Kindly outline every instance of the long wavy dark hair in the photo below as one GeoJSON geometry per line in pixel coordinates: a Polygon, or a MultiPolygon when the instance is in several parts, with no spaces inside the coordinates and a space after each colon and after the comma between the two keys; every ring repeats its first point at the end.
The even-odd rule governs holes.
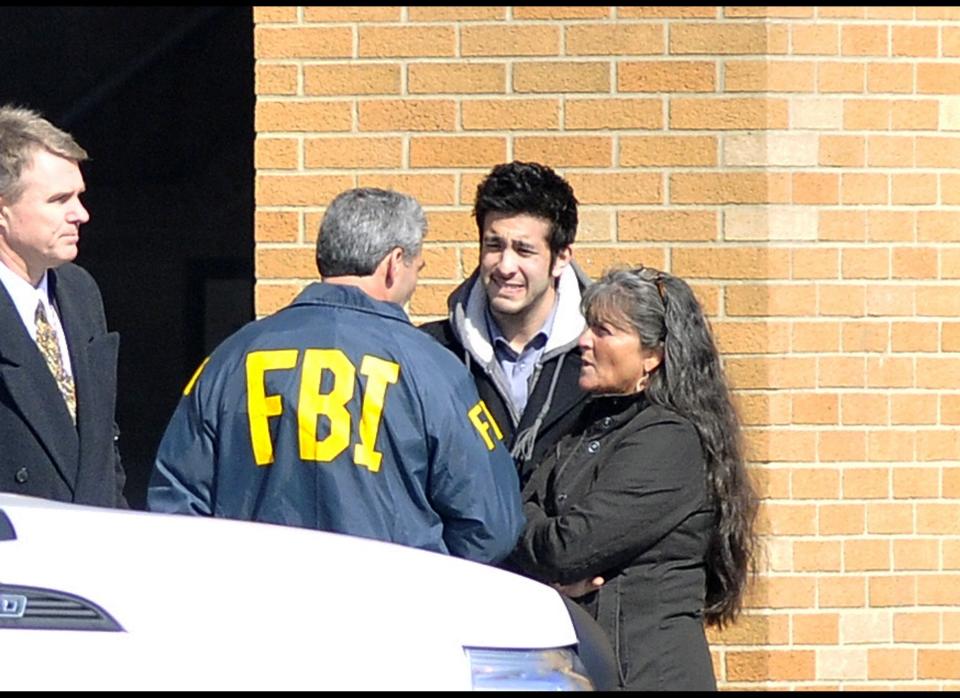
{"type": "Polygon", "coordinates": [[[715,526],[709,545],[706,563],[707,584],[704,614],[707,623],[721,627],[738,617],[747,584],[756,570],[756,535],[754,527],[758,502],[744,462],[740,424],[707,319],[689,285],[680,278],[655,269],[641,267],[633,270],[613,269],[584,291],[581,309],[589,324],[598,319],[625,318],[637,332],[643,348],[662,348],[663,359],[659,367],[650,373],[644,390],[648,400],[673,411],[690,420],[698,432],[705,456],[708,491],[716,512],[715,526]]]}

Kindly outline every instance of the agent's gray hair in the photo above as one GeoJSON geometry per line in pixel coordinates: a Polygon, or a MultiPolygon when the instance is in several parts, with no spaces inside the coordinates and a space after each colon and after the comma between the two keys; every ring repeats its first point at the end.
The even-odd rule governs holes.
{"type": "Polygon", "coordinates": [[[420,252],[427,229],[426,217],[419,203],[409,195],[376,188],[355,188],[341,193],[329,205],[320,226],[317,243],[317,266],[322,277],[334,277],[352,275],[369,277],[389,252],[397,247],[401,248],[405,259],[413,258],[420,252]]]}
{"type": "Polygon", "coordinates": [[[56,127],[38,113],[32,110],[8,104],[0,107],[0,196],[8,203],[15,203],[23,193],[22,172],[31,162],[36,151],[42,148],[56,155],[78,163],[88,159],[88,154],[74,139],[70,134],[56,127]]]}

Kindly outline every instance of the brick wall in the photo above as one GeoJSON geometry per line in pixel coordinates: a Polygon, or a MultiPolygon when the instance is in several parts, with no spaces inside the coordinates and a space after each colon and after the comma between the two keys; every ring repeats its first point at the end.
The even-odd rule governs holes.
{"type": "Polygon", "coordinates": [[[446,296],[477,263],[477,240],[469,209],[476,185],[491,165],[516,158],[546,162],[570,179],[583,206],[575,258],[593,278],[614,261],[659,266],[689,279],[708,310],[748,429],[750,463],[763,495],[764,572],[752,592],[749,613],[734,627],[709,635],[722,688],[960,688],[960,223],[960,8],[949,7],[590,7],[256,7],[256,305],[259,315],[278,309],[316,275],[313,244],[325,202],[344,188],[371,184],[415,194],[428,211],[427,267],[409,309],[415,323],[443,315],[446,296]]]}

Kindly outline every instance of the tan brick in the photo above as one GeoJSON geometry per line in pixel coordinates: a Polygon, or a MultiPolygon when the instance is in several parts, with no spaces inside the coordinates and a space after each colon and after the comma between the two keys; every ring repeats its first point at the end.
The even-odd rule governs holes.
{"type": "Polygon", "coordinates": [[[866,578],[862,576],[849,577],[822,576],[817,579],[818,608],[857,608],[864,607],[866,603],[866,578]]]}
{"type": "Polygon", "coordinates": [[[942,615],[942,622],[943,626],[942,637],[943,641],[953,643],[960,642],[960,613],[956,612],[944,612],[942,615]]]}
{"type": "Polygon", "coordinates": [[[866,240],[867,218],[865,212],[846,210],[828,210],[820,212],[820,240],[861,241],[866,240]]]}
{"type": "Polygon", "coordinates": [[[789,271],[789,251],[781,249],[761,247],[706,247],[694,249],[676,248],[673,252],[673,272],[685,278],[742,279],[784,279],[789,271]]]}
{"type": "Polygon", "coordinates": [[[808,205],[824,205],[837,204],[839,200],[839,179],[836,174],[828,173],[810,173],[794,173],[791,178],[793,191],[792,200],[793,204],[808,205]]]}
{"type": "Polygon", "coordinates": [[[843,425],[886,425],[889,421],[888,396],[883,394],[869,393],[846,393],[841,396],[840,406],[843,425]]]}
{"type": "Polygon", "coordinates": [[[952,205],[960,204],[960,175],[956,175],[942,174],[940,178],[941,182],[941,204],[952,205]]]}
{"type": "Polygon", "coordinates": [[[888,19],[911,20],[915,19],[915,8],[911,7],[895,6],[890,6],[886,7],[882,6],[867,6],[865,16],[868,19],[888,19]]]}
{"type": "Polygon", "coordinates": [[[733,352],[741,354],[784,353],[788,351],[790,342],[789,327],[786,323],[752,322],[729,322],[721,321],[712,323],[712,328],[715,340],[722,353],[733,352]]]}
{"type": "Polygon", "coordinates": [[[789,176],[781,173],[749,172],[694,173],[674,173],[669,175],[671,203],[676,204],[745,204],[788,203],[789,191],[789,176]]]}
{"type": "Polygon", "coordinates": [[[275,312],[288,305],[301,291],[306,283],[285,283],[281,284],[257,282],[255,290],[255,312],[258,318],[275,312]]]}
{"type": "Polygon", "coordinates": [[[675,166],[714,166],[717,162],[717,138],[712,136],[681,136],[677,137],[663,136],[640,136],[636,137],[622,136],[620,140],[620,165],[624,167],[675,166]]]}
{"type": "Polygon", "coordinates": [[[815,66],[814,62],[789,61],[725,61],[724,66],[724,89],[728,92],[813,92],[815,88],[815,66]]]}
{"type": "Polygon", "coordinates": [[[960,297],[953,294],[954,286],[923,286],[916,289],[916,315],[921,316],[960,316],[960,297]]]}
{"type": "Polygon", "coordinates": [[[893,322],[891,328],[891,350],[895,352],[932,352],[938,350],[938,327],[936,323],[930,322],[893,322]]]}
{"type": "Polygon", "coordinates": [[[911,395],[893,394],[891,398],[891,423],[895,425],[910,424],[926,424],[931,425],[936,424],[937,416],[937,400],[935,395],[911,395]]]}
{"type": "Polygon", "coordinates": [[[866,78],[866,66],[862,63],[836,62],[821,62],[817,68],[817,91],[823,93],[860,93],[865,90],[866,78]]]}
{"type": "Polygon", "coordinates": [[[641,55],[662,54],[664,50],[664,26],[657,24],[628,24],[624,23],[610,24],[576,24],[567,26],[565,30],[565,51],[567,55],[600,55],[604,56],[619,55],[641,55]]]}
{"type": "Polygon", "coordinates": [[[919,100],[912,98],[908,100],[892,102],[890,109],[890,128],[896,130],[935,130],[939,128],[940,100],[919,100]]]}
{"type": "MultiPolygon", "coordinates": [[[[960,424],[960,395],[940,395],[940,412],[941,424],[946,425],[953,425],[960,424]]],[[[960,490],[956,496],[960,497],[960,490]]]]}
{"type": "Polygon", "coordinates": [[[818,19],[831,18],[841,19],[866,18],[866,8],[854,6],[823,6],[817,8],[817,13],[818,19]]]}
{"type": "Polygon", "coordinates": [[[723,136],[723,163],[729,166],[782,166],[791,167],[813,166],[817,164],[817,135],[813,133],[791,133],[787,134],[764,132],[743,135],[733,134],[723,136]]]}
{"type": "Polygon", "coordinates": [[[943,503],[918,503],[916,515],[917,521],[917,533],[939,535],[960,535],[960,504],[945,502],[943,503]]]}
{"type": "Polygon", "coordinates": [[[398,168],[402,166],[403,148],[402,138],[380,137],[376,138],[356,137],[340,138],[309,138],[305,140],[305,163],[307,168],[360,168],[398,168]]]}
{"type": "Polygon", "coordinates": [[[295,139],[287,138],[266,138],[260,137],[255,140],[254,158],[255,167],[259,170],[266,169],[296,169],[298,165],[299,142],[295,139]]]}
{"type": "Polygon", "coordinates": [[[891,189],[890,200],[893,205],[903,205],[935,204],[937,200],[937,176],[933,174],[923,174],[919,173],[899,174],[894,173],[891,178],[891,189]]]}
{"type": "Polygon", "coordinates": [[[257,208],[254,218],[254,230],[256,242],[296,242],[300,240],[299,221],[299,214],[291,211],[267,211],[257,208]]]}
{"type": "Polygon", "coordinates": [[[841,544],[837,541],[794,541],[793,548],[794,570],[798,572],[839,572],[841,568],[841,544]]]}
{"type": "Polygon", "coordinates": [[[866,141],[863,137],[855,136],[843,136],[821,135],[819,139],[818,164],[822,166],[857,167],[863,167],[865,163],[865,145],[866,141]]]}
{"type": "Polygon", "coordinates": [[[599,6],[515,6],[513,10],[513,18],[519,20],[542,19],[552,20],[573,19],[589,19],[610,18],[612,8],[599,6]]]}
{"type": "Polygon", "coordinates": [[[867,165],[873,167],[914,167],[914,138],[902,136],[870,135],[867,140],[867,165]]]}
{"type": "Polygon", "coordinates": [[[816,530],[816,521],[817,509],[814,504],[799,504],[765,503],[761,507],[758,520],[764,531],[774,535],[812,535],[816,530]]]}
{"type": "Polygon", "coordinates": [[[818,434],[818,461],[823,462],[836,462],[865,461],[867,444],[866,432],[846,429],[841,431],[826,431],[818,434]]]}
{"type": "Polygon", "coordinates": [[[428,221],[428,234],[427,239],[434,242],[472,242],[477,240],[478,234],[472,214],[468,211],[428,211],[426,213],[428,221]]]}
{"type": "Polygon", "coordinates": [[[791,266],[791,279],[836,279],[839,275],[839,250],[835,248],[823,247],[816,249],[796,249],[791,252],[792,261],[791,266]]]}
{"type": "Polygon", "coordinates": [[[672,129],[713,129],[720,130],[731,129],[735,130],[754,129],[784,129],[788,127],[788,103],[784,100],[747,97],[724,99],[673,98],[671,102],[669,124],[672,129]]]}
{"type": "Polygon", "coordinates": [[[942,247],[938,250],[940,257],[940,278],[945,279],[955,279],[960,278],[960,248],[952,248],[942,247]]]}
{"type": "Polygon", "coordinates": [[[815,383],[815,364],[813,359],[788,357],[767,357],[762,358],[746,358],[728,359],[726,363],[727,373],[733,384],[740,388],[758,389],[767,388],[813,388],[815,383]]]}
{"type": "MultiPolygon", "coordinates": [[[[946,498],[955,499],[960,499],[960,468],[951,467],[942,469],[942,496],[946,498]]],[[[950,396],[955,400],[958,396],[950,396]]]]}
{"type": "Polygon", "coordinates": [[[906,539],[893,539],[893,549],[894,569],[901,571],[910,570],[935,570],[939,568],[940,559],[938,543],[935,539],[912,540],[906,539]]]}
{"type": "Polygon", "coordinates": [[[960,359],[952,358],[935,358],[919,357],[916,363],[917,387],[947,390],[956,389],[960,375],[960,359]]]}
{"type": "Polygon", "coordinates": [[[712,92],[716,87],[717,65],[709,61],[679,61],[658,59],[638,62],[624,61],[617,64],[617,89],[618,93],[641,92],[712,92]]]}
{"type": "MultiPolygon", "coordinates": [[[[364,187],[374,187],[393,190],[409,194],[418,200],[423,206],[438,205],[452,205],[456,203],[456,183],[453,175],[442,175],[434,173],[430,174],[359,174],[357,178],[357,186],[364,187]]],[[[428,232],[428,236],[433,240],[432,235],[428,232]]]]}
{"type": "Polygon", "coordinates": [[[841,251],[841,260],[842,278],[847,279],[888,279],[890,275],[890,251],[886,249],[869,248],[861,249],[850,248],[841,251]]]}
{"type": "Polygon", "coordinates": [[[911,211],[898,211],[872,210],[867,213],[867,239],[872,242],[914,242],[916,238],[916,213],[911,211]]]}
{"type": "Polygon", "coordinates": [[[256,24],[276,23],[285,22],[297,22],[297,7],[267,6],[253,6],[253,19],[256,24]]]}
{"type": "Polygon", "coordinates": [[[358,105],[360,131],[454,131],[456,122],[456,103],[450,100],[428,100],[407,99],[403,100],[360,100],[358,105]]]}
{"type": "Polygon", "coordinates": [[[806,613],[804,614],[794,614],[792,618],[792,628],[791,639],[793,644],[814,644],[835,645],[839,643],[839,615],[835,613],[806,613]]]}
{"type": "Polygon", "coordinates": [[[866,679],[867,670],[866,650],[862,648],[843,647],[839,648],[823,647],[817,653],[817,680],[831,679],[849,682],[866,679]]]}
{"type": "MultiPolygon", "coordinates": [[[[739,285],[728,287],[725,292],[725,306],[728,316],[808,316],[815,313],[816,305],[816,290],[812,286],[800,287],[792,285],[775,286],[761,285],[739,285]]],[[[789,339],[788,332],[781,332],[784,352],[789,339]]],[[[743,351],[737,349],[738,354],[743,351]]]]}
{"type": "Polygon", "coordinates": [[[409,94],[469,94],[504,93],[506,89],[506,65],[499,63],[412,63],[407,68],[409,94]]]}
{"type": "Polygon", "coordinates": [[[578,242],[589,241],[597,241],[610,242],[616,239],[615,233],[614,212],[606,209],[593,210],[585,208],[579,210],[578,215],[577,238],[578,242]]]}
{"type": "Polygon", "coordinates": [[[663,202],[663,195],[661,177],[658,173],[628,173],[613,172],[604,174],[584,173],[570,173],[566,178],[576,193],[580,205],[599,204],[650,204],[663,202]]]}
{"type": "Polygon", "coordinates": [[[353,40],[352,29],[345,27],[300,27],[292,28],[255,26],[254,31],[254,54],[256,59],[275,58],[348,58],[353,56],[353,40]]]}
{"type": "Polygon", "coordinates": [[[444,246],[440,247],[429,245],[423,245],[423,258],[425,265],[420,274],[420,279],[456,280],[462,277],[460,266],[459,256],[456,249],[444,246]]]}
{"type": "Polygon", "coordinates": [[[889,54],[889,28],[885,26],[848,24],[841,26],[841,55],[848,56],[885,56],[889,54]]]}
{"type": "Polygon", "coordinates": [[[408,6],[407,10],[409,20],[415,22],[438,21],[481,20],[506,20],[507,7],[483,6],[408,6]]]}
{"type": "Polygon", "coordinates": [[[913,515],[913,508],[911,504],[905,503],[870,503],[867,508],[867,534],[909,534],[914,532],[913,515]]]}
{"type": "Polygon", "coordinates": [[[785,52],[787,35],[786,27],[780,26],[768,26],[761,23],[694,23],[673,23],[670,28],[669,47],[670,54],[768,54],[785,52]]]}
{"type": "Polygon", "coordinates": [[[890,93],[911,94],[915,91],[913,66],[901,63],[876,63],[872,62],[867,65],[867,93],[890,93]]]}
{"type": "Polygon", "coordinates": [[[835,24],[814,23],[816,24],[799,23],[790,25],[790,31],[792,51],[793,55],[837,55],[839,51],[839,27],[835,24]]]}
{"type": "Polygon", "coordinates": [[[753,6],[734,6],[732,7],[723,7],[723,13],[725,18],[758,18],[762,17],[793,18],[813,18],[814,8],[810,7],[773,6],[769,7],[753,6]]]}
{"type": "Polygon", "coordinates": [[[608,92],[610,88],[610,65],[605,62],[548,62],[526,63],[520,62],[514,64],[512,82],[514,91],[518,93],[546,93],[553,92],[576,93],[608,92]]]}
{"type": "Polygon", "coordinates": [[[350,103],[341,102],[266,102],[261,100],[257,103],[255,111],[255,130],[259,133],[271,131],[292,131],[296,132],[311,131],[349,131],[352,127],[352,116],[350,103]]]}
{"type": "MultiPolygon", "coordinates": [[[[461,103],[462,122],[464,130],[502,130],[505,124],[509,124],[511,129],[559,129],[560,103],[555,99],[522,99],[498,100],[469,100],[461,103]]],[[[557,162],[550,164],[557,167],[557,162]]]]}
{"type": "Polygon", "coordinates": [[[885,322],[844,322],[842,328],[842,349],[846,352],[884,352],[888,350],[889,336],[889,325],[885,322]]]}
{"type": "Polygon", "coordinates": [[[399,66],[384,64],[331,64],[327,65],[304,65],[304,90],[307,95],[396,95],[401,93],[401,74],[399,66]]]}
{"type": "Polygon", "coordinates": [[[750,431],[746,442],[748,459],[753,461],[772,462],[783,462],[810,461],[816,457],[816,441],[815,434],[811,432],[799,432],[795,430],[765,430],[763,431],[750,431]]]}
{"type": "Polygon", "coordinates": [[[723,236],[725,240],[817,240],[817,214],[815,209],[798,206],[777,206],[761,205],[759,206],[736,206],[724,211],[723,222],[723,236]]]}
{"type": "Polygon", "coordinates": [[[270,65],[258,63],[255,68],[255,94],[260,95],[296,95],[298,88],[298,67],[294,65],[270,65]]]}
{"type": "Polygon", "coordinates": [[[617,215],[618,241],[697,241],[708,242],[717,240],[717,214],[713,211],[685,211],[652,209],[654,210],[618,210],[617,215]]]}
{"type": "Polygon", "coordinates": [[[916,677],[915,671],[916,661],[916,650],[908,648],[868,648],[868,678],[872,680],[881,679],[895,680],[900,679],[912,679],[916,677]]]}
{"type": "MultiPolygon", "coordinates": [[[[839,499],[840,485],[839,473],[838,469],[816,468],[795,469],[791,476],[791,493],[793,499],[839,499]]],[[[835,396],[826,396],[834,399],[826,404],[826,409],[821,409],[819,405],[816,412],[829,411],[832,403],[832,408],[835,415],[835,396]]],[[[794,413],[796,416],[797,403],[794,402],[794,413]]],[[[808,397],[818,397],[814,395],[808,397]]]]}
{"type": "Polygon", "coordinates": [[[883,99],[845,99],[843,105],[843,129],[848,130],[886,130],[890,127],[891,101],[883,99]]]}
{"type": "Polygon", "coordinates": [[[790,124],[793,129],[838,130],[842,128],[844,113],[844,105],[842,100],[835,98],[816,98],[798,97],[789,99],[790,124]]]}
{"type": "Polygon", "coordinates": [[[647,19],[652,18],[689,18],[712,19],[718,18],[718,8],[703,6],[622,6],[617,8],[617,15],[618,19],[639,18],[647,19]]]}
{"type": "Polygon", "coordinates": [[[915,379],[915,373],[912,360],[902,358],[868,357],[866,370],[867,382],[868,387],[876,388],[880,387],[891,388],[898,387],[902,388],[913,387],[915,379]]]}
{"type": "Polygon", "coordinates": [[[844,571],[890,571],[891,565],[890,544],[887,540],[879,539],[866,539],[862,540],[843,540],[844,571]]]}
{"type": "Polygon", "coordinates": [[[412,315],[447,316],[447,299],[457,284],[432,283],[422,283],[417,286],[416,291],[409,304],[409,311],[412,315]]]}
{"type": "Polygon", "coordinates": [[[255,184],[255,199],[259,206],[282,206],[325,205],[339,193],[355,185],[353,178],[345,175],[258,175],[255,184]]]}
{"type": "Polygon", "coordinates": [[[889,468],[847,468],[842,475],[843,495],[844,499],[885,499],[890,497],[889,468]]]}
{"type": "Polygon", "coordinates": [[[917,64],[917,92],[923,94],[933,94],[956,95],[960,90],[960,66],[950,63],[925,62],[917,64]]]}
{"type": "Polygon", "coordinates": [[[788,424],[790,420],[790,407],[789,400],[784,394],[748,393],[742,391],[733,394],[733,399],[739,412],[742,423],[746,425],[763,425],[788,424]]]}
{"type": "Polygon", "coordinates": [[[468,25],[460,25],[461,45],[461,53],[462,57],[479,56],[555,56],[559,54],[560,46],[560,26],[550,24],[505,26],[501,23],[496,24],[468,25]]]}
{"type": "Polygon", "coordinates": [[[429,25],[411,26],[373,26],[361,24],[358,29],[358,56],[365,58],[396,57],[451,57],[456,55],[456,29],[452,26],[433,26],[429,25]]]}
{"type": "Polygon", "coordinates": [[[284,279],[295,278],[314,279],[318,276],[315,247],[311,246],[305,246],[274,248],[257,247],[255,258],[256,272],[258,279],[271,279],[275,278],[284,279]]]}
{"type": "Polygon", "coordinates": [[[527,162],[548,162],[554,167],[611,167],[613,163],[613,139],[607,136],[576,136],[559,135],[555,136],[514,136],[514,158],[527,162]]]}
{"type": "Polygon", "coordinates": [[[841,195],[841,204],[852,205],[875,204],[888,204],[888,176],[881,174],[859,173],[846,173],[841,175],[840,191],[841,195]]]}
{"type": "Polygon", "coordinates": [[[942,541],[943,555],[943,569],[948,570],[953,570],[960,569],[960,540],[951,540],[947,539],[942,541]]]}
{"type": "Polygon", "coordinates": [[[821,388],[854,387],[864,387],[864,381],[863,376],[865,361],[862,357],[849,357],[840,356],[836,357],[824,357],[819,361],[817,386],[821,388]]]}
{"type": "Polygon", "coordinates": [[[415,168],[420,167],[490,167],[505,160],[506,156],[506,140],[501,137],[433,136],[415,137],[410,140],[410,166],[415,168]]]}
{"type": "Polygon", "coordinates": [[[960,650],[954,649],[918,649],[917,654],[917,674],[919,678],[954,679],[960,679],[960,650]]]}
{"type": "MultiPolygon", "coordinates": [[[[960,167],[960,145],[955,138],[934,137],[926,136],[917,136],[916,141],[916,164],[920,167],[943,167],[956,168],[960,167]]],[[[956,216],[956,213],[947,214],[956,216]]]]}
{"type": "Polygon", "coordinates": [[[818,528],[817,532],[820,536],[835,535],[857,535],[865,532],[865,505],[844,503],[842,504],[823,504],[819,507],[818,516],[818,528]]]}
{"type": "Polygon", "coordinates": [[[590,278],[597,279],[607,269],[613,266],[620,266],[635,267],[641,264],[656,268],[664,268],[664,255],[663,250],[648,247],[644,248],[630,248],[606,246],[602,247],[584,244],[578,244],[576,248],[576,259],[581,268],[590,278]]]}
{"type": "Polygon", "coordinates": [[[326,23],[331,22],[358,22],[399,21],[401,16],[399,7],[375,6],[309,6],[304,8],[304,18],[306,22],[326,23]]]}
{"type": "Polygon", "coordinates": [[[865,314],[866,302],[866,289],[861,285],[824,285],[818,286],[819,314],[826,316],[861,316],[865,314]]]}
{"type": "Polygon", "coordinates": [[[792,327],[791,348],[793,353],[807,353],[812,352],[819,353],[840,351],[840,335],[839,326],[833,322],[795,322],[792,327]]]}
{"type": "Polygon", "coordinates": [[[728,680],[749,682],[772,681],[790,681],[811,680],[816,678],[816,653],[810,650],[752,650],[748,651],[730,651],[725,654],[725,669],[728,680]]]}
{"type": "Polygon", "coordinates": [[[721,629],[712,627],[707,630],[709,644],[728,645],[770,645],[785,644],[789,641],[788,616],[784,614],[743,614],[733,623],[721,629]]]}
{"type": "Polygon", "coordinates": [[[564,125],[565,129],[584,130],[615,129],[659,129],[663,127],[663,106],[660,99],[599,99],[570,97],[565,99],[564,108],[564,125]]]}

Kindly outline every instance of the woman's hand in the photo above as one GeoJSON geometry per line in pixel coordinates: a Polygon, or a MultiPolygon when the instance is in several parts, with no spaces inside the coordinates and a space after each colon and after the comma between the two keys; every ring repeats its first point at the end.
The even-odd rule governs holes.
{"type": "Polygon", "coordinates": [[[599,589],[605,582],[604,578],[596,575],[595,577],[568,584],[551,583],[551,586],[564,595],[571,598],[578,598],[599,589]]]}

